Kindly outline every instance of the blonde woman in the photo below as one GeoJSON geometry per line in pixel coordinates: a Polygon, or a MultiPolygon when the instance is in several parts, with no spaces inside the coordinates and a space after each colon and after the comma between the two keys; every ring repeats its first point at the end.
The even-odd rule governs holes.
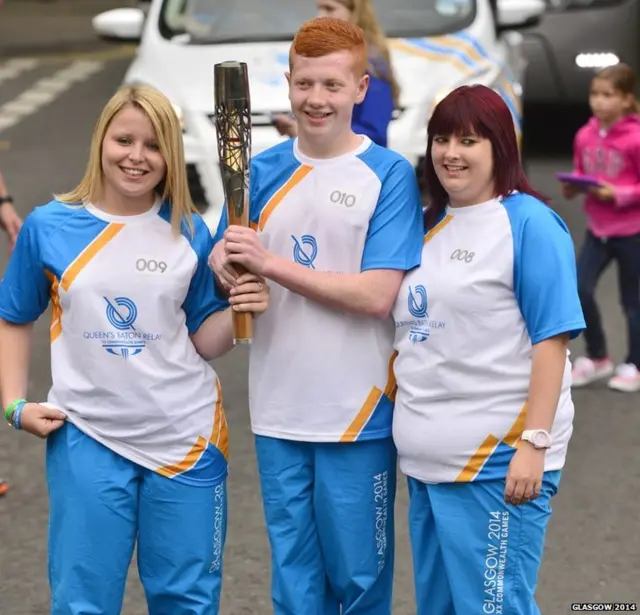
{"type": "Polygon", "coordinates": [[[137,541],[138,567],[151,615],[211,615],[218,612],[226,517],[227,432],[218,377],[207,362],[232,348],[232,309],[260,314],[268,305],[268,289],[259,277],[247,274],[228,302],[217,296],[207,261],[213,241],[202,219],[194,211],[188,192],[179,122],[168,99],[152,88],[135,86],[121,88],[107,104],[94,131],[86,174],[77,188],[34,210],[26,219],[0,289],[0,386],[6,417],[13,426],[46,439],[46,459],[50,506],[49,576],[52,594],[51,615],[85,614],[120,615],[131,554],[137,541]],[[46,403],[26,403],[31,325],[44,311],[52,298],[51,344],[52,386],[46,403]]]}
{"type": "MultiPolygon", "coordinates": [[[[379,23],[371,0],[317,0],[318,17],[330,17],[350,22],[360,27],[364,33],[369,55],[367,71],[370,80],[364,101],[353,108],[352,127],[353,132],[367,136],[376,144],[386,147],[388,127],[391,121],[393,112],[399,103],[399,87],[394,76],[385,35],[379,23]]],[[[274,118],[274,124],[280,134],[295,137],[298,133],[296,121],[291,116],[279,115],[274,118]]]]}

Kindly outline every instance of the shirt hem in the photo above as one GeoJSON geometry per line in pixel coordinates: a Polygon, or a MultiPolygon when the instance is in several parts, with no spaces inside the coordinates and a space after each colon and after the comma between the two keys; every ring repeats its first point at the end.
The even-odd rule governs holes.
{"type": "Polygon", "coordinates": [[[418,261],[414,264],[408,263],[405,261],[401,263],[396,261],[397,262],[378,262],[368,263],[361,267],[361,272],[373,270],[392,270],[409,271],[420,265],[420,261],[418,261]]]}
{"type": "Polygon", "coordinates": [[[205,311],[204,315],[199,318],[195,318],[191,321],[187,321],[186,324],[189,335],[194,335],[202,326],[207,319],[211,316],[219,312],[227,310],[230,306],[230,304],[219,301],[209,310],[205,311]]]}
{"type": "MultiPolygon", "coordinates": [[[[87,423],[67,414],[67,420],[87,436],[93,439],[118,455],[139,466],[162,476],[157,470],[167,464],[152,465],[150,462],[135,454],[129,447],[116,444],[115,442],[99,435],[87,425],[87,423]]],[[[164,477],[170,480],[193,486],[202,487],[209,487],[217,485],[227,477],[228,473],[228,461],[227,467],[219,474],[209,479],[204,479],[200,480],[178,474],[171,477],[164,477]]]]}
{"type": "Polygon", "coordinates": [[[16,315],[1,308],[0,309],[0,318],[12,324],[16,324],[20,325],[24,324],[28,324],[36,322],[40,316],[36,316],[35,318],[24,318],[16,315]]]}
{"type": "MultiPolygon", "coordinates": [[[[573,321],[573,322],[562,324],[550,329],[548,329],[534,336],[531,336],[531,343],[534,345],[552,337],[562,334],[580,332],[584,330],[586,325],[585,325],[584,321],[573,321]]],[[[572,336],[577,338],[577,335],[572,336]]]]}
{"type": "MultiPolygon", "coordinates": [[[[590,220],[587,226],[588,230],[596,237],[599,239],[620,238],[632,237],[640,233],[640,222],[631,224],[622,225],[618,224],[612,225],[605,223],[600,224],[590,220]]],[[[619,207],[620,211],[625,210],[627,208],[619,207]]]]}
{"type": "Polygon", "coordinates": [[[344,434],[304,434],[278,431],[252,426],[252,433],[257,436],[304,442],[312,442],[343,443],[347,444],[371,440],[382,439],[392,437],[392,429],[367,432],[359,435],[356,439],[347,441],[342,441],[344,434]]]}
{"type": "MultiPolygon", "coordinates": [[[[505,480],[508,472],[508,465],[504,469],[504,475],[497,477],[495,475],[485,478],[482,477],[482,471],[481,469],[477,477],[470,481],[440,480],[433,477],[433,476],[429,478],[424,475],[418,476],[418,473],[409,473],[402,468],[402,463],[399,464],[401,472],[406,475],[405,476],[426,484],[460,484],[480,482],[487,482],[499,480],[505,480]]],[[[562,458],[545,464],[543,472],[549,472],[563,469],[565,464],[565,459],[566,455],[563,455],[562,458]]]]}

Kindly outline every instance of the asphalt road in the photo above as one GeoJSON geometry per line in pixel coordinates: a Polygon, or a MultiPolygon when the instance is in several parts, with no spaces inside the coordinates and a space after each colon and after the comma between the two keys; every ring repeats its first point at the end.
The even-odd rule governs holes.
{"type": "MultiPolygon", "coordinates": [[[[611,393],[602,386],[575,393],[576,415],[575,430],[560,491],[554,501],[538,595],[542,612],[549,615],[568,613],[572,602],[640,602],[640,527],[638,511],[640,484],[637,438],[640,433],[640,396],[611,393]]],[[[23,214],[50,198],[51,193],[73,187],[83,173],[92,129],[99,110],[123,77],[126,60],[59,60],[48,58],[32,66],[0,65],[0,166],[23,214]],[[47,103],[41,96],[21,96],[39,80],[62,70],[69,87],[47,103]]],[[[222,380],[230,429],[231,471],[229,483],[230,519],[225,561],[223,615],[270,614],[268,553],[248,417],[246,382],[246,354],[238,350],[216,364],[222,380]]],[[[0,474],[12,482],[12,490],[0,502],[0,615],[43,615],[49,612],[46,559],[47,505],[43,465],[43,441],[2,427],[0,431],[0,474]]],[[[552,176],[555,171],[569,168],[568,152],[561,150],[555,158],[548,154],[560,148],[550,140],[542,139],[542,153],[528,159],[529,174],[534,184],[554,198],[554,205],[569,225],[579,245],[585,225],[579,205],[562,201],[552,176]]],[[[398,542],[395,605],[395,615],[415,614],[406,522],[407,501],[405,484],[401,483],[398,499],[398,542]]],[[[622,360],[624,352],[624,324],[619,310],[613,271],[602,282],[599,294],[614,357],[622,360]]],[[[48,347],[48,314],[37,323],[29,394],[31,399],[44,399],[50,382],[48,347]]],[[[141,615],[147,611],[133,563],[124,610],[125,615],[141,615]]],[[[0,250],[0,268],[4,269],[6,256],[4,249],[0,250]]],[[[580,341],[573,348],[581,351],[580,341]]]]}

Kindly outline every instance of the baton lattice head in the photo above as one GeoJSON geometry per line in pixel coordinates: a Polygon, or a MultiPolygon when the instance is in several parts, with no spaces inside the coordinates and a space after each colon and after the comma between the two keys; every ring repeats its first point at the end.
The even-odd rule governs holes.
{"type": "Polygon", "coordinates": [[[251,117],[248,109],[238,108],[232,105],[221,103],[216,105],[215,112],[218,151],[223,185],[227,201],[234,209],[237,216],[241,217],[244,211],[245,203],[248,197],[250,150],[251,152],[251,117]]]}

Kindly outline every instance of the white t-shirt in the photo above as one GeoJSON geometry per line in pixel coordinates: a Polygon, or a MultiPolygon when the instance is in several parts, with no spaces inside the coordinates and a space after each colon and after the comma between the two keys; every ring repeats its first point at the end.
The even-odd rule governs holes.
{"type": "MultiPolygon", "coordinates": [[[[297,149],[297,140],[289,140],[254,157],[251,169],[250,215],[264,246],[275,254],[312,269],[350,274],[373,269],[410,270],[419,264],[423,233],[420,197],[415,172],[408,161],[392,151],[374,144],[366,136],[358,149],[337,158],[320,160],[309,159],[297,149]]],[[[392,319],[376,320],[333,310],[272,283],[270,307],[256,322],[250,357],[249,392],[252,428],[255,434],[302,441],[350,441],[390,437],[395,386],[391,367],[394,330],[392,319]]],[[[219,237],[227,225],[226,213],[217,232],[219,237]]]]}
{"type": "MultiPolygon", "coordinates": [[[[467,208],[448,208],[443,219],[425,236],[421,266],[406,276],[398,296],[393,313],[396,324],[395,347],[398,353],[394,368],[398,386],[393,431],[403,473],[428,483],[503,479],[523,429],[532,366],[532,345],[567,331],[574,338],[585,326],[577,291],[574,248],[568,230],[556,213],[530,195],[514,194],[501,201],[495,200],[467,208]]],[[[574,409],[571,396],[571,367],[567,356],[561,393],[552,431],[553,447],[546,452],[545,471],[562,468],[572,430],[574,409]]]]}
{"type": "Polygon", "coordinates": [[[206,262],[214,241],[200,216],[194,216],[194,233],[191,238],[187,229],[178,237],[171,231],[169,206],[158,203],[145,214],[123,217],[108,215],[92,206],[70,206],[54,201],[36,209],[27,217],[0,288],[0,317],[11,323],[28,323],[37,320],[52,300],[51,349],[52,386],[47,401],[65,413],[71,423],[96,440],[135,463],[181,481],[205,485],[215,483],[227,473],[227,430],[218,378],[209,364],[197,353],[190,337],[211,313],[227,308],[227,303],[216,296],[213,277],[206,262]]]}

